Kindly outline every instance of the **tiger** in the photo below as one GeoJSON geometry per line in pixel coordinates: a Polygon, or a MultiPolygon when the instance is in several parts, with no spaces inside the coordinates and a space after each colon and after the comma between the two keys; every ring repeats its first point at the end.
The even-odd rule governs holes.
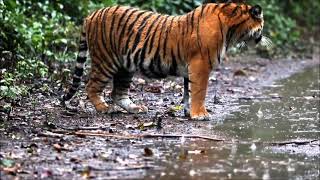
{"type": "Polygon", "coordinates": [[[262,8],[258,5],[253,6],[243,3],[204,3],[185,15],[167,15],[131,7],[117,5],[96,10],[84,19],[80,37],[79,50],[76,60],[75,71],[73,76],[72,85],[63,97],[63,102],[69,101],[77,91],[81,81],[88,52],[91,59],[91,68],[89,74],[89,79],[86,85],[86,92],[90,102],[94,105],[97,112],[104,113],[111,113],[115,104],[129,113],[148,113],[148,108],[144,105],[135,104],[129,97],[129,89],[134,75],[137,71],[146,77],[160,79],[169,76],[184,77],[184,91],[182,99],[186,116],[194,120],[208,120],[210,116],[206,108],[205,103],[210,73],[220,63],[226,52],[230,47],[239,43],[246,43],[253,42],[257,45],[263,38],[262,32],[264,24],[262,8]],[[107,104],[102,95],[103,91],[108,82],[112,83],[111,99],[113,103],[107,104]]]}

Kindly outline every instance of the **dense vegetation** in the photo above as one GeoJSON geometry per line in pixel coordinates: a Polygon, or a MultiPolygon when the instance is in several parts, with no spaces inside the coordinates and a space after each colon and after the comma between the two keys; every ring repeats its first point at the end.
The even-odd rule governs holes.
{"type": "MultiPolygon", "coordinates": [[[[67,1],[59,0],[54,1],[46,0],[0,0],[0,100],[8,100],[12,101],[19,100],[23,95],[27,95],[32,88],[28,84],[35,84],[35,81],[48,82],[46,83],[55,82],[56,86],[64,83],[70,73],[68,61],[74,61],[76,53],[79,30],[82,20],[91,11],[98,8],[115,4],[125,4],[164,13],[175,14],[181,14],[187,12],[200,5],[202,0],[154,0],[150,1],[138,0],[71,0],[67,1]]],[[[302,32],[307,29],[315,32],[315,24],[319,25],[320,9],[320,2],[311,0],[300,1],[288,0],[279,1],[275,0],[247,0],[251,4],[259,3],[264,9],[266,24],[265,32],[273,41],[275,45],[271,52],[276,52],[284,49],[297,43],[302,32]]],[[[49,85],[45,83],[41,83],[40,89],[44,91],[49,85]]]]}

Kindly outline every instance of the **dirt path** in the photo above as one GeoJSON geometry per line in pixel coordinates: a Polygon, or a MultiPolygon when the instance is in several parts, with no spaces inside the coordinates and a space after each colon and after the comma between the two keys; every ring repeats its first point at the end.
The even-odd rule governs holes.
{"type": "MultiPolygon", "coordinates": [[[[130,91],[135,102],[146,104],[149,108],[148,114],[132,115],[121,112],[110,115],[97,114],[83,92],[84,88],[70,104],[77,106],[77,110],[66,110],[61,107],[56,95],[52,92],[35,92],[28,98],[22,100],[17,107],[13,108],[10,114],[1,113],[0,128],[0,157],[2,165],[0,165],[0,176],[5,179],[14,177],[35,178],[67,178],[106,177],[110,179],[117,178],[144,178],[147,169],[162,169],[156,162],[158,158],[158,150],[156,144],[161,143],[168,147],[175,146],[176,142],[182,140],[176,137],[168,137],[162,138],[151,136],[141,138],[141,135],[151,134],[168,135],[197,135],[199,139],[209,138],[208,142],[217,140],[217,146],[219,146],[219,140],[230,140],[222,134],[218,134],[210,130],[209,124],[221,122],[228,114],[239,109],[237,105],[238,101],[259,98],[278,98],[271,96],[267,97],[260,94],[264,86],[272,86],[274,81],[287,77],[308,67],[319,65],[319,61],[315,59],[295,60],[270,60],[253,57],[243,58],[238,57],[226,62],[211,75],[210,86],[206,102],[211,115],[211,121],[191,121],[183,116],[183,107],[180,103],[182,99],[182,78],[170,78],[162,81],[146,80],[136,77],[130,91]],[[214,98],[216,93],[218,98],[214,98]]],[[[110,100],[107,95],[110,91],[105,91],[106,99],[110,100]]]]}

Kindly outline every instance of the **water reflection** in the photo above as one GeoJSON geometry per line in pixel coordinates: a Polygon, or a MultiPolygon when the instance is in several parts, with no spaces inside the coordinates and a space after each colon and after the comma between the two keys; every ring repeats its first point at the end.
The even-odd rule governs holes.
{"type": "Polygon", "coordinates": [[[250,106],[243,106],[241,112],[236,112],[229,118],[227,118],[223,124],[215,126],[212,130],[228,132],[228,135],[243,139],[266,140],[283,140],[297,138],[306,138],[315,139],[319,137],[319,113],[320,109],[319,102],[320,93],[319,88],[319,68],[315,68],[307,70],[303,73],[295,75],[288,79],[277,83],[284,86],[277,86],[267,91],[266,94],[272,97],[276,94],[282,98],[251,102],[241,102],[241,104],[248,105],[250,106]]]}
{"type": "Polygon", "coordinates": [[[320,154],[319,145],[319,114],[320,108],[319,104],[320,92],[319,68],[307,69],[304,73],[297,74],[288,79],[278,82],[272,89],[266,90],[265,94],[271,98],[257,101],[239,101],[241,111],[234,113],[221,123],[217,124],[212,123],[209,127],[219,134],[223,134],[231,139],[237,139],[237,142],[216,142],[193,140],[171,141],[170,143],[161,141],[157,142],[152,141],[158,149],[161,147],[159,151],[159,161],[154,163],[163,168],[148,172],[146,179],[182,179],[253,179],[314,179],[318,178],[320,174],[319,169],[320,154]],[[305,141],[317,139],[313,143],[297,144],[291,144],[279,146],[261,143],[264,142],[287,141],[305,141]]]}

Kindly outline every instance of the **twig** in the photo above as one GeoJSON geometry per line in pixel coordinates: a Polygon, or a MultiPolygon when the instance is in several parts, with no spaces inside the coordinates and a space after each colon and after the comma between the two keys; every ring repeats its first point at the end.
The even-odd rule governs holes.
{"type": "Polygon", "coordinates": [[[78,126],[80,127],[67,127],[57,126],[60,128],[66,130],[72,131],[87,130],[87,131],[94,130],[109,130],[110,128],[110,126],[99,126],[87,127],[83,126],[85,127],[78,126]]]}
{"type": "Polygon", "coordinates": [[[205,136],[193,135],[175,134],[145,134],[127,135],[123,135],[107,133],[99,132],[89,132],[80,131],[72,133],[73,135],[84,136],[92,136],[107,137],[123,139],[130,139],[149,138],[182,138],[180,137],[188,138],[192,138],[209,140],[214,141],[225,141],[224,139],[210,138],[212,137],[205,136]]]}
{"type": "Polygon", "coordinates": [[[90,171],[91,170],[98,171],[121,171],[132,170],[147,169],[151,169],[155,167],[150,166],[139,166],[125,167],[109,168],[100,168],[89,166],[90,171]]]}
{"type": "Polygon", "coordinates": [[[93,132],[83,131],[79,131],[73,132],[75,131],[58,130],[54,130],[53,133],[56,134],[72,135],[81,136],[91,136],[106,137],[122,139],[130,139],[149,138],[182,138],[180,137],[188,138],[201,139],[215,141],[226,141],[223,139],[219,139],[206,136],[196,135],[175,134],[137,134],[127,135],[110,133],[102,132],[93,132]]]}
{"type": "Polygon", "coordinates": [[[320,140],[316,139],[312,140],[302,141],[291,141],[277,142],[273,142],[265,143],[263,144],[275,145],[282,146],[290,144],[301,145],[305,145],[310,144],[317,141],[320,141],[320,140]]]}
{"type": "MultiPolygon", "coordinates": [[[[77,131],[55,130],[54,132],[39,132],[38,134],[41,136],[60,138],[64,135],[86,136],[106,137],[110,138],[125,139],[131,139],[152,138],[182,138],[201,139],[213,141],[227,141],[224,139],[212,138],[212,137],[197,135],[175,134],[134,134],[128,135],[118,134],[103,132],[99,132],[77,131]]],[[[315,140],[298,141],[294,141],[272,142],[255,142],[256,144],[265,145],[279,146],[283,146],[291,144],[298,145],[305,145],[310,144],[314,142],[320,141],[319,139],[313,139],[315,140]]],[[[243,143],[245,142],[237,141],[239,143],[243,143]]]]}
{"type": "Polygon", "coordinates": [[[64,136],[64,134],[47,131],[43,131],[45,132],[39,132],[37,133],[39,136],[48,137],[60,138],[64,136]]]}
{"type": "MultiPolygon", "coordinates": [[[[224,139],[213,138],[208,136],[195,135],[177,134],[134,134],[128,135],[118,134],[103,132],[99,132],[77,131],[55,130],[53,131],[55,132],[43,132],[37,133],[42,136],[57,137],[61,137],[64,135],[86,136],[107,137],[111,138],[124,139],[130,139],[151,138],[182,138],[201,139],[213,141],[222,141],[226,142],[226,140],[224,139]]],[[[314,142],[320,141],[320,139],[312,139],[314,140],[298,141],[293,141],[271,142],[255,142],[256,144],[265,145],[282,146],[290,144],[301,145],[305,145],[310,144],[314,142]]],[[[232,142],[236,142],[244,144],[249,144],[253,142],[235,141],[234,141],[232,142]]]]}

